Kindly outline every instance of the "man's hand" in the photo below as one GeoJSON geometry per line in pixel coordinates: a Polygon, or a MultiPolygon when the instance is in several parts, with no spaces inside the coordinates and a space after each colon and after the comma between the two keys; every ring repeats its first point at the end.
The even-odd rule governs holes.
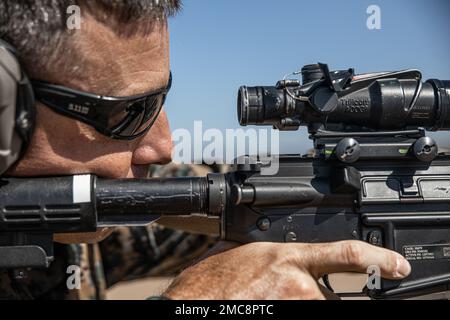
{"type": "Polygon", "coordinates": [[[301,244],[253,243],[235,248],[209,257],[183,272],[173,283],[164,295],[172,299],[326,299],[317,282],[323,275],[342,272],[351,272],[366,273],[369,266],[375,265],[379,267],[383,278],[394,279],[400,279],[409,275],[411,268],[407,260],[397,253],[359,241],[344,241],[335,243],[315,244],[301,244]]]}

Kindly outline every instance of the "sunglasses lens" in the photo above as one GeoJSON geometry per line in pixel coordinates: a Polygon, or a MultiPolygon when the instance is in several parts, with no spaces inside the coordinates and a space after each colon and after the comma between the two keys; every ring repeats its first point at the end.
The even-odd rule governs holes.
{"type": "Polygon", "coordinates": [[[135,130],[134,134],[137,135],[141,134],[149,129],[154,123],[159,115],[160,112],[163,106],[163,96],[162,94],[150,99],[147,99],[146,103],[146,107],[140,125],[136,131],[135,130]]]}
{"type": "Polygon", "coordinates": [[[122,106],[122,112],[118,112],[115,116],[110,118],[111,131],[115,136],[122,137],[132,137],[141,135],[150,128],[158,116],[162,108],[164,99],[164,94],[158,94],[158,95],[149,97],[132,103],[126,107],[122,106]]]}

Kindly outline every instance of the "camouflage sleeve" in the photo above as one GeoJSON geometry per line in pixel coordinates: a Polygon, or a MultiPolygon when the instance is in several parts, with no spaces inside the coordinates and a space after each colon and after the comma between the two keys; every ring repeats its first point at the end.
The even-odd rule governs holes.
{"type": "Polygon", "coordinates": [[[184,232],[166,228],[155,223],[148,227],[141,227],[119,228],[107,239],[100,244],[100,246],[107,287],[111,286],[120,281],[130,280],[150,276],[170,276],[175,275],[188,266],[205,253],[215,242],[215,238],[210,236],[189,234],[184,232]]]}
{"type": "MultiPolygon", "coordinates": [[[[102,262],[107,286],[109,287],[120,281],[130,280],[150,276],[174,276],[208,251],[211,246],[217,241],[216,237],[203,235],[198,235],[167,228],[157,224],[152,224],[147,227],[140,227],[118,228],[106,239],[99,245],[102,258],[102,262]]],[[[208,167],[201,166],[176,165],[172,164],[167,166],[153,166],[150,174],[154,177],[185,176],[206,175],[209,171],[208,167]]]]}

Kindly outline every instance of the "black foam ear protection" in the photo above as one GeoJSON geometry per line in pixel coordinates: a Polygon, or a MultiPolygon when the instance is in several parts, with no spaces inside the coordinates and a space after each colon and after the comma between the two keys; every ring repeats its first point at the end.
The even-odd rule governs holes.
{"type": "Polygon", "coordinates": [[[0,176],[4,173],[16,163],[24,154],[30,142],[34,127],[35,121],[35,101],[32,86],[27,76],[20,63],[15,49],[8,43],[0,39],[0,176]]]}

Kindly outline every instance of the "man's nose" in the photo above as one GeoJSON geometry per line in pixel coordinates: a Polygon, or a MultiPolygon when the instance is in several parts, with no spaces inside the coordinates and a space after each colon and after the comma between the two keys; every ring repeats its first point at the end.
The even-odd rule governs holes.
{"type": "Polygon", "coordinates": [[[133,153],[132,163],[136,165],[157,164],[166,164],[172,161],[172,141],[171,134],[166,112],[163,109],[150,130],[140,141],[133,153]]]}

